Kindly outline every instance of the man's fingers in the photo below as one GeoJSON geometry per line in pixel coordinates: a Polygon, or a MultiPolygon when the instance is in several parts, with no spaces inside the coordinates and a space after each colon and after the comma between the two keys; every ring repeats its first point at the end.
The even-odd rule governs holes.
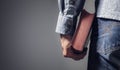
{"type": "Polygon", "coordinates": [[[77,55],[73,53],[73,55],[72,59],[77,60],[83,59],[87,53],[88,52],[84,52],[84,53],[77,55]]]}
{"type": "Polygon", "coordinates": [[[85,58],[83,57],[87,54],[82,54],[78,55],[74,54],[72,50],[71,51],[71,47],[72,43],[71,45],[71,39],[72,37],[65,35],[61,35],[60,42],[61,40],[62,52],[64,57],[71,58],[75,60],[79,60],[83,58],[85,58]]]}
{"type": "Polygon", "coordinates": [[[87,53],[88,52],[85,52],[81,54],[77,55],[79,54],[74,54],[72,50],[69,48],[67,48],[67,50],[65,54],[64,53],[64,57],[73,58],[71,59],[78,60],[83,59],[87,53]]]}

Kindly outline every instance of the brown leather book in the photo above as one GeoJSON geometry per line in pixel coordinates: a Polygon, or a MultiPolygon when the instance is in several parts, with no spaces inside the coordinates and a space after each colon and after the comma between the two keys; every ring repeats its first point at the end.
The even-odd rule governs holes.
{"type": "Polygon", "coordinates": [[[89,35],[92,23],[94,18],[94,14],[91,14],[84,10],[83,10],[81,14],[79,22],[74,35],[73,37],[72,44],[72,48],[77,51],[81,51],[80,52],[84,51],[84,48],[86,47],[84,47],[87,39],[89,35]]]}

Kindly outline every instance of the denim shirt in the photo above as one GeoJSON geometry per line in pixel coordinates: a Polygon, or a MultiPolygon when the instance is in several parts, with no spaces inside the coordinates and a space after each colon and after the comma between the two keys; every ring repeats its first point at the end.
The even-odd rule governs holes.
{"type": "Polygon", "coordinates": [[[58,0],[59,13],[58,18],[56,29],[56,32],[62,34],[73,35],[73,33],[74,33],[77,21],[77,18],[79,14],[83,7],[85,0],[58,0]]]}
{"type": "MultiPolygon", "coordinates": [[[[58,18],[56,29],[56,32],[61,34],[72,35],[74,34],[75,29],[77,21],[77,17],[78,17],[80,13],[83,8],[85,1],[86,0],[58,0],[59,13],[58,18]]],[[[95,17],[102,18],[106,18],[111,19],[120,20],[120,4],[119,6],[120,0],[113,0],[115,1],[111,0],[96,0],[96,4],[98,4],[94,7],[96,7],[96,14],[97,16],[95,17]]]]}

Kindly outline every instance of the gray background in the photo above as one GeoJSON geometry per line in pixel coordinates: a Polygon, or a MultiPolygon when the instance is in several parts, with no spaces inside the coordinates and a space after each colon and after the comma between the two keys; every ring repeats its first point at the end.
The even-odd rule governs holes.
{"type": "MultiPolygon", "coordinates": [[[[61,48],[59,40],[59,34],[56,34],[55,31],[56,24],[58,15],[58,11],[57,0],[0,0],[0,70],[86,70],[87,66],[87,58],[88,56],[85,57],[85,59],[79,61],[75,61],[71,59],[65,58],[62,55],[61,48]]],[[[93,0],[88,0],[87,2],[87,6],[84,8],[87,8],[88,11],[93,12],[93,0]]]]}

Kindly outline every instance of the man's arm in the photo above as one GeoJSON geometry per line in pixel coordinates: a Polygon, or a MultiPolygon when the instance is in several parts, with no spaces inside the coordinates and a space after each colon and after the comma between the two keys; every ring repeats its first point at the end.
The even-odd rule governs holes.
{"type": "Polygon", "coordinates": [[[85,0],[58,0],[59,13],[58,18],[56,29],[56,32],[64,35],[71,35],[72,36],[75,30],[76,25],[77,21],[77,16],[78,18],[79,14],[83,8],[83,7],[85,0]]]}
{"type": "Polygon", "coordinates": [[[58,0],[59,14],[56,28],[56,32],[60,34],[60,39],[63,52],[64,57],[67,57],[72,58],[76,60],[83,58],[83,55],[79,55],[79,56],[73,53],[72,52],[71,47],[71,43],[72,37],[75,31],[75,29],[77,22],[77,18],[79,14],[83,8],[83,7],[85,0],[58,0]]]}

